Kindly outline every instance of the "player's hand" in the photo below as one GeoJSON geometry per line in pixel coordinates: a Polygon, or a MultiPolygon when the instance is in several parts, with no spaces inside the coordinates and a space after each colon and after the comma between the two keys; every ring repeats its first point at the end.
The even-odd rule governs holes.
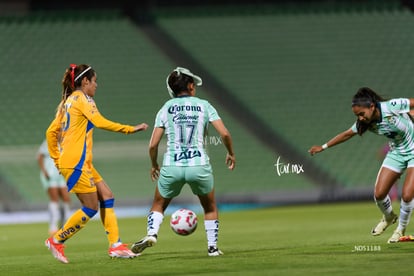
{"type": "Polygon", "coordinates": [[[47,181],[48,179],[49,181],[50,177],[46,171],[43,172],[43,173],[47,181]]]}
{"type": "Polygon", "coordinates": [[[157,164],[157,166],[151,168],[150,174],[152,181],[156,181],[159,177],[160,173],[160,168],[157,164]]]}
{"type": "Polygon", "coordinates": [[[134,128],[134,132],[145,131],[148,127],[149,126],[145,123],[143,123],[136,125],[134,128]]]}
{"type": "Polygon", "coordinates": [[[319,153],[323,151],[324,149],[323,150],[322,146],[320,146],[314,145],[316,146],[312,146],[308,151],[310,154],[312,156],[317,153],[319,153]]]}
{"type": "Polygon", "coordinates": [[[230,170],[233,170],[235,167],[236,162],[235,161],[235,156],[233,155],[227,154],[226,157],[226,164],[230,170]]]}

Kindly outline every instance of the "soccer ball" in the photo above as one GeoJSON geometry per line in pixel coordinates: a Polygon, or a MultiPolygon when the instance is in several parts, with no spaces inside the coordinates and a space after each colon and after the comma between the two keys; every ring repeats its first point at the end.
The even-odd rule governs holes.
{"type": "Polygon", "coordinates": [[[179,235],[183,235],[184,236],[189,235],[195,231],[197,227],[198,220],[196,215],[193,211],[186,209],[183,208],[176,211],[171,215],[170,224],[171,227],[173,231],[179,235]]]}

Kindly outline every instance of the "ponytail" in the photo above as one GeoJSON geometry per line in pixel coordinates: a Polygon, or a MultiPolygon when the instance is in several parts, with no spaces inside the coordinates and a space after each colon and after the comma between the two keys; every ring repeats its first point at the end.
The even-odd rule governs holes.
{"type": "Polygon", "coordinates": [[[66,69],[66,70],[63,76],[62,83],[62,101],[65,102],[66,100],[72,93],[74,91],[81,86],[82,80],[85,77],[90,80],[91,80],[95,73],[91,66],[84,64],[78,65],[74,64],[70,64],[70,67],[66,69]]]}

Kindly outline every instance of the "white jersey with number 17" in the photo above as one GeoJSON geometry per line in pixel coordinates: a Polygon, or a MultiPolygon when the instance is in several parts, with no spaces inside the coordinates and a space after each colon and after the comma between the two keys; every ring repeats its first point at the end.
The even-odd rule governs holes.
{"type": "Polygon", "coordinates": [[[187,96],[174,98],[166,102],[157,114],[155,122],[155,127],[164,128],[167,139],[167,149],[163,159],[163,166],[196,166],[209,164],[209,158],[207,154],[204,141],[207,134],[208,126],[210,122],[221,119],[216,110],[208,101],[196,97],[187,96]]]}

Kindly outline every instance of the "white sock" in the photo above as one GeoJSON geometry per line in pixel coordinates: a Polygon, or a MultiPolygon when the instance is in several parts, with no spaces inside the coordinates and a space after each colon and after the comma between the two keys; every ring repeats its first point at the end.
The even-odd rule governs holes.
{"type": "Polygon", "coordinates": [[[62,224],[63,224],[67,221],[71,214],[70,205],[71,204],[67,203],[63,202],[62,207],[62,224]]]}
{"type": "Polygon", "coordinates": [[[49,231],[52,232],[57,231],[60,214],[59,205],[57,202],[49,202],[48,206],[49,216],[49,231]]]}
{"type": "Polygon", "coordinates": [[[162,224],[164,216],[162,213],[153,211],[154,212],[150,212],[147,217],[147,235],[158,235],[158,232],[161,224],[162,224]]]}
{"type": "Polygon", "coordinates": [[[207,239],[208,247],[213,246],[217,246],[218,237],[219,227],[219,221],[217,220],[205,220],[204,222],[207,239]]]}
{"type": "Polygon", "coordinates": [[[398,226],[397,229],[399,231],[405,231],[406,228],[409,222],[413,208],[414,208],[414,202],[412,199],[410,202],[406,202],[401,199],[400,213],[398,226]]]}
{"type": "Polygon", "coordinates": [[[380,210],[385,216],[386,219],[388,219],[390,218],[392,213],[393,213],[392,204],[390,197],[388,195],[382,200],[376,200],[374,197],[376,204],[380,210]]]}

